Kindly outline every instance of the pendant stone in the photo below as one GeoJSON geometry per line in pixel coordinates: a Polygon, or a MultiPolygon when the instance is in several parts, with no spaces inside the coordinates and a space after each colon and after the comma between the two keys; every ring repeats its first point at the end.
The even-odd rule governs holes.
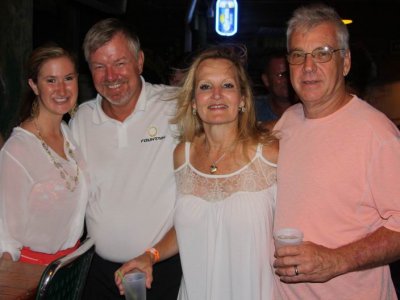
{"type": "Polygon", "coordinates": [[[210,167],[210,173],[213,174],[216,172],[217,172],[218,169],[216,165],[214,164],[213,163],[210,167]]]}

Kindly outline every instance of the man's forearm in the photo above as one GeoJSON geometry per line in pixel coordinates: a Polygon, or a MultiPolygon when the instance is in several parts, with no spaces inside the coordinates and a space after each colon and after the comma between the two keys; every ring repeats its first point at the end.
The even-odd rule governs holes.
{"type": "Polygon", "coordinates": [[[380,227],[379,229],[362,239],[344,246],[337,248],[338,254],[343,258],[340,273],[347,273],[349,272],[367,269],[390,263],[400,258],[400,232],[390,230],[384,227],[380,227]]]}

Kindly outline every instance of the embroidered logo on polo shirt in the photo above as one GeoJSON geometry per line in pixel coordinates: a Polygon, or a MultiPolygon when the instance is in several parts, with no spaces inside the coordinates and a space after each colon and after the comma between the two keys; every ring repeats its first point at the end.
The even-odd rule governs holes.
{"type": "Polygon", "coordinates": [[[155,141],[161,140],[165,139],[165,136],[157,136],[158,130],[156,126],[152,125],[147,129],[147,133],[149,137],[150,138],[147,138],[141,139],[141,143],[143,143],[155,141]]]}
{"type": "Polygon", "coordinates": [[[150,126],[148,129],[148,135],[151,137],[155,137],[157,134],[157,128],[154,126],[150,126]]]}

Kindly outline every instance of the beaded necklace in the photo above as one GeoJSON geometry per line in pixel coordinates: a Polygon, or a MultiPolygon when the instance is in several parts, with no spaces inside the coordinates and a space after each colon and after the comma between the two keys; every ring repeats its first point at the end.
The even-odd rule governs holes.
{"type": "Polygon", "coordinates": [[[60,162],[55,159],[50,150],[48,145],[45,142],[41,134],[37,123],[35,119],[33,121],[36,128],[37,134],[43,148],[49,157],[51,161],[56,168],[59,172],[61,177],[65,182],[66,187],[69,191],[73,192],[76,188],[78,184],[79,180],[79,169],[78,164],[74,156],[74,154],[70,146],[69,142],[65,139],[65,145],[67,149],[67,151],[70,157],[74,160],[76,167],[76,173],[74,176],[69,174],[64,168],[60,162]]]}

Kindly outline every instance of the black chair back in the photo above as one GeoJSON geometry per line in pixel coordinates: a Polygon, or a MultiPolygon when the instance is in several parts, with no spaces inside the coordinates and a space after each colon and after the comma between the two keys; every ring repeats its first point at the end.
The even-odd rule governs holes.
{"type": "Polygon", "coordinates": [[[94,242],[89,238],[87,238],[76,251],[54,261],[48,265],[42,275],[37,291],[36,300],[77,300],[81,298],[86,279],[94,252],[94,242]]]}

